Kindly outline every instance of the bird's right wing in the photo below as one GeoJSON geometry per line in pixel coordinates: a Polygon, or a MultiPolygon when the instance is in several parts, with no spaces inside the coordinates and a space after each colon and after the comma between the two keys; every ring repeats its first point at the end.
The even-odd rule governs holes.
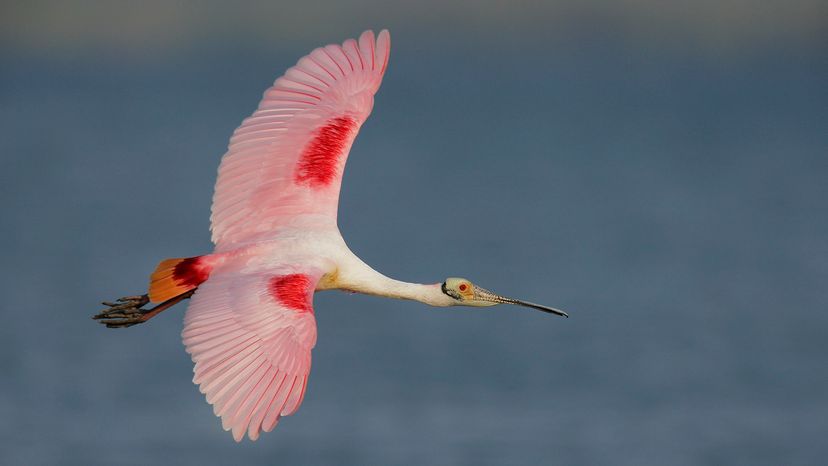
{"type": "Polygon", "coordinates": [[[311,351],[316,341],[316,324],[312,306],[312,295],[322,272],[311,267],[287,265],[260,267],[251,267],[249,263],[233,262],[218,267],[198,288],[186,313],[182,338],[195,364],[193,379],[221,419],[224,430],[231,430],[236,441],[241,441],[246,431],[252,440],[258,439],[260,431],[271,431],[282,416],[293,414],[302,402],[311,365],[311,351]]]}
{"type": "Polygon", "coordinates": [[[376,39],[371,31],[363,32],[358,41],[351,39],[340,45],[330,45],[316,49],[291,68],[266,91],[258,108],[234,133],[220,166],[213,199],[211,222],[212,238],[218,252],[237,248],[243,244],[267,240],[275,229],[292,221],[299,215],[317,215],[335,222],[342,174],[351,145],[360,127],[370,114],[373,104],[373,96],[379,87],[388,62],[390,43],[388,31],[383,29],[376,39]]]}

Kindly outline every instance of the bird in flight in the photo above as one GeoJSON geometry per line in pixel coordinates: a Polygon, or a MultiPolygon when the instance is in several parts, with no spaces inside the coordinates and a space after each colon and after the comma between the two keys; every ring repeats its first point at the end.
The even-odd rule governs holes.
{"type": "Polygon", "coordinates": [[[363,32],[358,39],[318,48],[301,59],[266,91],[256,111],[237,128],[221,161],[210,214],[214,253],[194,257],[163,260],[152,273],[147,294],[120,298],[92,318],[109,327],[127,327],[144,322],[181,301],[192,298],[184,318],[183,342],[195,365],[193,379],[235,440],[240,442],[246,433],[252,441],[274,428],[282,417],[297,412],[306,390],[317,333],[312,300],[314,292],[335,289],[420,302],[433,306],[488,306],[511,303],[567,317],[561,310],[498,295],[462,278],[448,278],[437,284],[408,283],[390,278],[369,267],[348,248],[337,226],[338,197],[345,163],[354,138],[372,110],[374,98],[388,64],[391,37],[386,29],[375,37],[372,31],[363,32]]]}

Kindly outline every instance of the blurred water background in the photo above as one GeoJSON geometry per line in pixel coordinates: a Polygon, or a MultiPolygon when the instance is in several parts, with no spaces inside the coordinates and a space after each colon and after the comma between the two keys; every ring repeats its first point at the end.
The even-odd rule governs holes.
{"type": "Polygon", "coordinates": [[[0,286],[4,309],[0,337],[0,464],[169,464],[662,465],[802,465],[823,463],[828,455],[828,74],[825,3],[807,0],[752,2],[645,2],[387,4],[376,0],[346,3],[92,2],[3,2],[0,39],[0,286]],[[331,292],[315,296],[319,335],[308,393],[301,410],[256,442],[233,443],[191,381],[191,363],[179,340],[183,305],[141,327],[108,331],[90,320],[100,300],[144,291],[147,276],[160,259],[209,252],[208,216],[216,168],[233,129],[254,109],[264,88],[311,48],[384,27],[392,30],[392,59],[373,111],[352,150],[342,189],[340,227],[353,250],[375,268],[393,277],[425,283],[463,275],[493,290],[570,310],[568,321],[520,308],[436,309],[413,303],[331,292]]]}

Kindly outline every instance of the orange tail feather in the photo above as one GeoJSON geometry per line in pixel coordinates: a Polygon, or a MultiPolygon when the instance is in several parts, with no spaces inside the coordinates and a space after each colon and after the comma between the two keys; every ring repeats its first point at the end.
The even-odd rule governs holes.
{"type": "Polygon", "coordinates": [[[210,256],[195,256],[197,257],[167,259],[161,262],[151,276],[148,295],[152,302],[162,302],[180,295],[196,288],[208,278],[214,266],[214,261],[210,260],[210,256]]]}

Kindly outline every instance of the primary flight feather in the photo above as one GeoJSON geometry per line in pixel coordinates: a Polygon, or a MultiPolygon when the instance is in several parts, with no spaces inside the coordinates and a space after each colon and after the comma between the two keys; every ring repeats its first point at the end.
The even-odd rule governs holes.
{"type": "Polygon", "coordinates": [[[489,306],[502,303],[521,305],[564,316],[563,311],[495,294],[461,278],[449,278],[437,284],[414,284],[387,278],[361,261],[346,245],[337,227],[337,207],[343,171],[353,141],[370,112],[389,60],[390,36],[385,29],[376,36],[367,30],[358,39],[318,48],[301,59],[268,89],[255,112],[234,132],[220,166],[212,203],[211,228],[215,252],[204,256],[163,260],[151,276],[148,294],[119,299],[93,318],[110,327],[127,327],[144,322],[184,299],[193,298],[184,317],[183,341],[194,362],[194,381],[237,442],[246,435],[253,440],[274,428],[282,417],[297,412],[306,391],[311,363],[311,351],[316,342],[316,324],[312,301],[314,291],[334,289],[419,301],[434,306],[489,306]],[[148,310],[142,307],[150,302],[160,303],[148,310]]]}

